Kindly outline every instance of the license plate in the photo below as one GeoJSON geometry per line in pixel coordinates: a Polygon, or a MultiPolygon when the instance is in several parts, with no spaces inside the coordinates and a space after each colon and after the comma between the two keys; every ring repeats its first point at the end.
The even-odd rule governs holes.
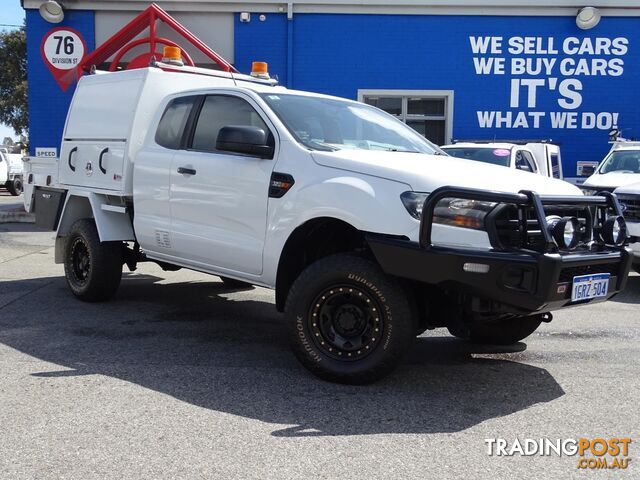
{"type": "Polygon", "coordinates": [[[607,272],[602,274],[598,274],[578,276],[573,277],[571,301],[579,301],[603,297],[607,296],[610,276],[607,272]]]}

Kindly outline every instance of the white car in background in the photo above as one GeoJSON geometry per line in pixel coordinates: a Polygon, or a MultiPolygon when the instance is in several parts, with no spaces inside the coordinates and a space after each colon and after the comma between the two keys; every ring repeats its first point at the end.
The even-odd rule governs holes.
{"type": "Polygon", "coordinates": [[[592,195],[598,192],[603,191],[613,192],[616,188],[640,182],[640,142],[630,141],[615,141],[610,151],[594,172],[581,186],[585,195],[592,195]]]}
{"type": "Polygon", "coordinates": [[[18,196],[22,194],[23,188],[23,179],[22,156],[19,154],[15,154],[7,153],[7,149],[2,149],[0,152],[0,186],[4,186],[12,196],[18,196]]]}
{"type": "Polygon", "coordinates": [[[489,142],[479,141],[466,141],[440,147],[449,155],[460,158],[482,162],[538,174],[549,177],[563,179],[560,152],[559,146],[548,142],[498,141],[489,142]]]}
{"type": "Polygon", "coordinates": [[[626,185],[618,188],[613,192],[617,195],[623,211],[629,235],[631,235],[630,246],[633,252],[633,267],[640,274],[640,182],[634,184],[626,185]]]}

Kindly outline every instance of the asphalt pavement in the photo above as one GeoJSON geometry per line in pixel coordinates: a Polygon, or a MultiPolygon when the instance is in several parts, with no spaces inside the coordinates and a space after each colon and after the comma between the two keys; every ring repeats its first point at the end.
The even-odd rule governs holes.
{"type": "Polygon", "coordinates": [[[135,273],[125,273],[118,295],[106,304],[85,304],[74,299],[65,286],[62,266],[53,262],[53,234],[27,224],[0,224],[0,479],[64,479],[255,478],[398,479],[639,478],[637,443],[640,431],[640,276],[632,274],[626,291],[611,301],[562,311],[522,344],[504,349],[479,348],[449,336],[442,328],[418,337],[405,363],[389,377],[371,386],[355,387],[330,384],[308,375],[288,350],[282,319],[275,309],[273,292],[260,288],[229,290],[217,278],[189,271],[165,272],[153,264],[143,264],[135,273]],[[489,456],[485,439],[576,439],[581,438],[632,438],[626,470],[593,471],[578,469],[576,456],[489,456]]]}
{"type": "Polygon", "coordinates": [[[24,200],[22,195],[18,196],[12,196],[7,190],[0,186],[0,223],[13,223],[17,222],[24,223],[35,223],[35,214],[26,213],[24,207],[24,200]]]}

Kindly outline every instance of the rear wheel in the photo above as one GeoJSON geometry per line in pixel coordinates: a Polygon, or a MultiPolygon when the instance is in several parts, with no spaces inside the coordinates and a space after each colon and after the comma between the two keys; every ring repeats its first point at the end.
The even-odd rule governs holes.
{"type": "Polygon", "coordinates": [[[329,381],[350,384],[365,384],[373,382],[388,374],[399,364],[411,345],[416,329],[415,320],[405,292],[395,280],[385,275],[375,263],[353,255],[339,254],[321,259],[307,268],[294,283],[289,293],[285,307],[285,315],[288,326],[293,352],[305,367],[319,377],[329,381]]]}
{"type": "Polygon", "coordinates": [[[21,178],[17,178],[12,181],[8,182],[7,181],[6,187],[10,194],[14,196],[18,196],[22,194],[23,190],[23,186],[21,178]]]}
{"type": "Polygon", "coordinates": [[[467,331],[463,332],[459,329],[448,328],[451,334],[460,338],[469,338],[473,343],[493,345],[506,345],[515,343],[531,335],[538,328],[542,321],[542,315],[536,315],[524,317],[503,319],[472,324],[467,331]]]}
{"type": "Polygon", "coordinates": [[[116,293],[121,280],[123,260],[121,242],[100,242],[97,230],[94,221],[90,219],[81,219],[74,223],[71,228],[65,244],[65,257],[64,261],[65,275],[68,285],[74,295],[83,301],[92,302],[104,301],[110,298],[116,293]]]}

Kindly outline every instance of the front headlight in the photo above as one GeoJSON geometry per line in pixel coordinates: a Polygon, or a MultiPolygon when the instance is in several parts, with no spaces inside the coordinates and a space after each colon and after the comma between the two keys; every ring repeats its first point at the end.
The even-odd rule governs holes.
{"type": "MultiPolygon", "coordinates": [[[[434,210],[433,222],[440,224],[475,229],[484,230],[484,220],[486,216],[498,203],[491,202],[453,198],[443,198],[437,204],[434,210]]],[[[401,199],[408,212],[416,219],[421,219],[423,206],[425,201],[429,194],[422,192],[405,192],[401,195],[401,199]]]]}
{"type": "Polygon", "coordinates": [[[484,222],[486,215],[498,204],[493,202],[454,198],[444,198],[437,203],[434,212],[434,223],[473,229],[484,230],[485,226],[484,222]]]}

